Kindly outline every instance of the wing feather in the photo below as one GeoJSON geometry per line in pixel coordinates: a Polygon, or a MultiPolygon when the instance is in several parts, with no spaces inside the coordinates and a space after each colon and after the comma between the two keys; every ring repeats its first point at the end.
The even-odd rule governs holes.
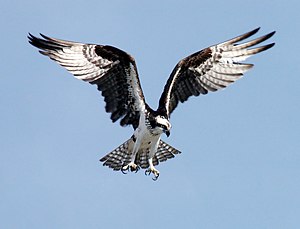
{"type": "Polygon", "coordinates": [[[201,94],[206,94],[210,91],[213,92],[225,88],[243,76],[244,73],[254,66],[252,64],[240,63],[249,57],[266,50],[274,46],[274,43],[258,47],[252,47],[268,39],[274,35],[275,31],[250,41],[239,44],[236,43],[246,39],[258,32],[259,28],[258,28],[249,32],[219,44],[211,46],[193,54],[181,60],[174,68],[166,84],[163,92],[160,98],[159,103],[158,111],[169,117],[177,106],[179,102],[183,103],[185,101],[192,95],[197,96],[201,94]]]}
{"type": "Polygon", "coordinates": [[[135,129],[138,125],[140,111],[144,109],[145,105],[145,101],[139,80],[136,65],[134,60],[130,55],[123,51],[112,46],[108,46],[89,44],[85,44],[76,42],[66,41],[49,37],[41,34],[42,39],[29,34],[28,38],[30,43],[34,46],[38,48],[40,53],[47,56],[65,68],[78,79],[97,85],[98,90],[102,92],[106,105],[105,110],[111,114],[111,119],[114,122],[121,118],[120,124],[123,126],[132,124],[135,129]]]}

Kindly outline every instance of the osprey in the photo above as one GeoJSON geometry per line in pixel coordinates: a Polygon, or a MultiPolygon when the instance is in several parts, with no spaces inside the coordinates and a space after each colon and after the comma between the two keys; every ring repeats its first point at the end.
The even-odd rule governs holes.
{"type": "Polygon", "coordinates": [[[240,63],[247,58],[270,48],[275,44],[273,43],[258,47],[252,47],[274,36],[275,31],[263,36],[241,44],[237,43],[255,34],[259,28],[219,44],[208,47],[189,56],[179,61],[173,70],[165,86],[156,110],[149,107],[145,100],[138,76],[137,66],[133,57],[127,53],[113,46],[80,43],[51,38],[41,34],[42,38],[35,37],[29,33],[28,37],[30,44],[40,49],[40,53],[49,57],[65,68],[77,78],[95,85],[104,97],[106,112],[111,113],[111,118],[113,122],[120,120],[120,126],[132,125],[134,132],[131,138],[99,160],[105,165],[115,170],[120,170],[124,173],[128,171],[137,171],[141,168],[145,170],[146,175],[154,174],[154,181],[159,177],[159,171],[153,167],[181,152],[161,140],[161,134],[170,135],[171,124],[169,120],[171,114],[177,106],[179,102],[183,103],[191,96],[198,96],[223,89],[243,76],[246,71],[253,67],[253,64],[240,63]]]}

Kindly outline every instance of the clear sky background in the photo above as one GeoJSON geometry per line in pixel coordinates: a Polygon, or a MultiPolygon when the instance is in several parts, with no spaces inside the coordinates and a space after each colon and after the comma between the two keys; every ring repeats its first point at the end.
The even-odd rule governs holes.
{"type": "Polygon", "coordinates": [[[24,1],[2,0],[0,19],[1,36],[0,145],[0,229],[69,229],[86,228],[90,229],[109,228],[188,228],[299,229],[300,225],[300,80],[299,48],[300,32],[299,1],[256,1],[186,1],[126,1],[30,0],[24,1]],[[39,32],[62,39],[116,46],[132,54],[136,59],[142,85],[147,102],[155,109],[166,81],[173,68],[180,59],[207,46],[223,41],[258,27],[262,27],[257,36],[276,30],[277,32],[270,42],[277,42],[275,47],[246,61],[256,65],[241,80],[223,91],[191,99],[177,108],[171,120],[173,126],[170,138],[163,137],[168,143],[182,151],[181,155],[157,166],[161,173],[158,181],[154,182],[142,172],[124,175],[102,166],[98,160],[130,137],[132,133],[132,127],[122,128],[117,124],[112,124],[104,108],[103,99],[95,87],[75,79],[65,70],[36,51],[26,40],[28,31],[37,36],[39,32]]]}

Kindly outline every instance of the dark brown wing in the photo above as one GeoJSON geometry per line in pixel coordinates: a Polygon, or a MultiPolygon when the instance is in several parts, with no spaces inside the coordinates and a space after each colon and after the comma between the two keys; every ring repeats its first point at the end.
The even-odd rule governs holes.
{"type": "Polygon", "coordinates": [[[270,33],[266,35],[241,44],[235,44],[255,34],[259,29],[259,28],[222,43],[206,48],[187,57],[180,61],[173,70],[168,80],[160,99],[158,111],[168,116],[168,118],[177,106],[179,102],[184,103],[191,95],[198,96],[201,94],[206,94],[210,91],[213,92],[224,88],[238,79],[241,78],[246,71],[254,66],[251,64],[239,63],[254,54],[261,52],[270,48],[275,44],[273,43],[259,47],[247,49],[270,38],[275,32],[270,33]]]}
{"type": "Polygon", "coordinates": [[[123,126],[131,124],[135,129],[138,125],[140,113],[145,107],[145,102],[138,76],[136,65],[134,60],[130,55],[123,51],[114,47],[90,44],[85,44],[61,40],[48,37],[41,34],[42,39],[29,34],[28,38],[30,43],[34,46],[40,49],[40,53],[49,57],[65,68],[78,79],[97,85],[99,91],[101,91],[106,103],[106,111],[110,113],[113,123],[122,117],[120,124],[123,126]]]}

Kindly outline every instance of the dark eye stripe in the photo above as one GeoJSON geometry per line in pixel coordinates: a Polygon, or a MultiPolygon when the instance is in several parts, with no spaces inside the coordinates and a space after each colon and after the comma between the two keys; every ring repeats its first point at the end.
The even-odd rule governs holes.
{"type": "Polygon", "coordinates": [[[160,128],[166,129],[167,127],[166,126],[159,123],[157,123],[157,127],[162,127],[160,128]]]}

